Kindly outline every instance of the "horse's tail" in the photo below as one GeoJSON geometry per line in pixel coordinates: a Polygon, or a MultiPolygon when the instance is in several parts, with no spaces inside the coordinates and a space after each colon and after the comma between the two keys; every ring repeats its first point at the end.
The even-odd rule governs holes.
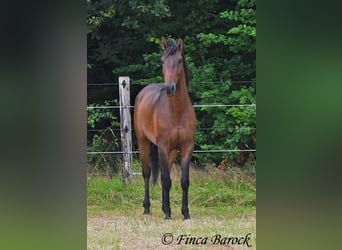
{"type": "Polygon", "coordinates": [[[150,158],[152,174],[152,178],[153,184],[156,184],[159,173],[159,161],[158,152],[158,148],[155,144],[151,143],[150,146],[150,158]]]}

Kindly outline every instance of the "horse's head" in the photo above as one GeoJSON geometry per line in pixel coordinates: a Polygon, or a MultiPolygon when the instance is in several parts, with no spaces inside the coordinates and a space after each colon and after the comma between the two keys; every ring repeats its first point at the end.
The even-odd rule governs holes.
{"type": "Polygon", "coordinates": [[[173,96],[176,91],[177,85],[179,86],[181,79],[185,79],[183,52],[183,42],[180,38],[177,43],[173,39],[169,45],[164,37],[162,39],[162,48],[164,52],[162,57],[163,67],[164,80],[165,84],[164,88],[168,96],[173,96]]]}

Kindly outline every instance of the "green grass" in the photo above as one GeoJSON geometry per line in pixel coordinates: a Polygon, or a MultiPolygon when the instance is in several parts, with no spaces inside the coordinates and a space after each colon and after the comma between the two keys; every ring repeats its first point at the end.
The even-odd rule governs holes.
{"type": "MultiPolygon", "coordinates": [[[[189,204],[189,208],[208,208],[224,213],[228,210],[235,211],[243,210],[250,211],[254,211],[256,203],[255,178],[244,181],[241,175],[237,178],[225,173],[214,172],[210,173],[202,171],[195,171],[190,175],[189,204]]],[[[98,176],[88,178],[88,211],[91,213],[96,213],[96,211],[123,211],[134,208],[142,208],[142,203],[144,195],[144,184],[142,176],[133,177],[132,183],[124,185],[121,180],[116,177],[111,179],[98,176]]],[[[177,209],[181,207],[182,191],[179,180],[179,173],[174,173],[171,191],[170,192],[170,200],[171,206],[177,209]]],[[[152,210],[160,209],[161,205],[161,185],[159,181],[155,186],[151,186],[150,190],[151,206],[152,210]]]]}
{"type": "MultiPolygon", "coordinates": [[[[184,221],[181,211],[182,190],[180,184],[180,175],[179,168],[175,167],[171,174],[173,180],[170,195],[170,202],[173,220],[169,221],[164,221],[164,215],[161,209],[161,186],[159,182],[150,189],[151,207],[151,215],[143,215],[142,203],[144,195],[144,182],[141,176],[133,177],[132,183],[125,185],[117,178],[89,177],[88,183],[88,249],[159,249],[163,247],[160,237],[163,233],[170,232],[176,236],[184,233],[200,237],[211,237],[217,233],[228,236],[242,236],[249,232],[252,233],[253,248],[247,249],[255,249],[256,241],[255,217],[256,205],[255,171],[244,172],[237,168],[224,172],[191,170],[189,194],[189,209],[192,220],[184,221]]],[[[173,249],[188,249],[188,245],[173,243],[168,248],[173,249]]],[[[203,246],[190,246],[194,249],[204,249],[203,246]]],[[[232,249],[246,249],[240,246],[234,245],[232,249]]]]}

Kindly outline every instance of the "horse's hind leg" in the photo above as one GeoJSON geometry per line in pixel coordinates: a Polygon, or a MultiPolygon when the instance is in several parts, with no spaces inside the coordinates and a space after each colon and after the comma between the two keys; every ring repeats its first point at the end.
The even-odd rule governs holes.
{"type": "Polygon", "coordinates": [[[144,199],[143,204],[144,210],[144,214],[150,214],[150,206],[149,187],[149,182],[151,174],[151,169],[149,165],[149,149],[150,143],[149,141],[139,142],[140,156],[140,158],[142,162],[142,174],[144,179],[145,189],[144,199]]]}

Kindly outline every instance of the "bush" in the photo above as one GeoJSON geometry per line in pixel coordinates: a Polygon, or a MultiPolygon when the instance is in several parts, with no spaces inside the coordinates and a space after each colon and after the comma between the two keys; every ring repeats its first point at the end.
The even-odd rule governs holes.
{"type": "MultiPolygon", "coordinates": [[[[89,105],[87,122],[89,128],[94,130],[89,130],[95,133],[88,133],[88,152],[100,152],[121,151],[120,142],[120,135],[114,132],[113,128],[117,127],[120,125],[117,120],[117,118],[110,109],[95,109],[100,106],[98,103],[89,105]]],[[[103,175],[111,176],[116,175],[120,167],[121,163],[121,154],[88,154],[87,160],[88,162],[88,173],[92,174],[95,173],[99,173],[103,175]]],[[[110,105],[116,104],[116,101],[105,101],[105,105],[109,106],[110,105]]]]}

